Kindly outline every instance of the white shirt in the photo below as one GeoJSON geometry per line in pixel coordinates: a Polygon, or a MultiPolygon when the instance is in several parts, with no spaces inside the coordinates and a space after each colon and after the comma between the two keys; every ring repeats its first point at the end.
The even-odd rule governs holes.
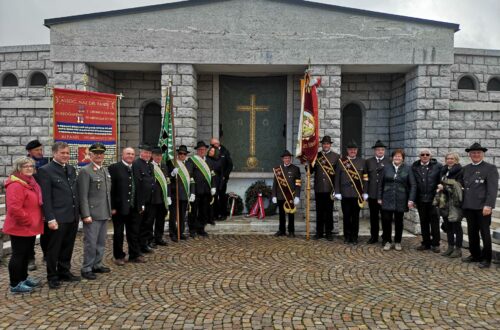
{"type": "Polygon", "coordinates": [[[483,161],[482,159],[479,163],[472,163],[472,166],[476,166],[480,165],[483,161]]]}
{"type": "Polygon", "coordinates": [[[132,168],[132,164],[129,164],[123,160],[122,159],[122,163],[129,168],[132,168]]]}

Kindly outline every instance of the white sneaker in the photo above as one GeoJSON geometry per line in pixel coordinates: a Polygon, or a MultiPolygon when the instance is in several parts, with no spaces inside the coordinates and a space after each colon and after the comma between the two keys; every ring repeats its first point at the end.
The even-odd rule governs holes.
{"type": "Polygon", "coordinates": [[[401,251],[402,249],[402,247],[400,243],[395,243],[395,250],[397,251],[401,251]]]}
{"type": "Polygon", "coordinates": [[[389,251],[391,249],[392,245],[390,242],[388,242],[384,245],[383,250],[385,251],[389,251]]]}

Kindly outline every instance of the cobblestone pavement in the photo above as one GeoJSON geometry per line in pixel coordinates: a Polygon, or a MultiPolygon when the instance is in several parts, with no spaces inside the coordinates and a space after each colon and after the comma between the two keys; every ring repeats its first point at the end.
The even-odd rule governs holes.
{"type": "MultiPolygon", "coordinates": [[[[339,239],[333,242],[259,236],[232,236],[226,235],[188,241],[163,247],[147,257],[148,264],[128,264],[123,267],[114,266],[109,250],[112,242],[108,241],[106,260],[113,272],[99,276],[98,280],[64,284],[60,290],[49,290],[47,284],[30,294],[13,295],[8,292],[7,265],[1,265],[0,328],[137,328],[225,328],[229,329],[246,328],[358,328],[422,328],[462,329],[473,328],[498,329],[500,322],[500,270],[495,267],[485,270],[428,252],[418,252],[413,249],[419,242],[417,238],[403,239],[403,252],[383,252],[380,246],[361,244],[355,247],[343,245],[339,239]]],[[[74,274],[79,274],[82,244],[78,241],[73,265],[74,274]]],[[[34,275],[42,278],[45,273],[38,260],[39,268],[34,275]]]]}

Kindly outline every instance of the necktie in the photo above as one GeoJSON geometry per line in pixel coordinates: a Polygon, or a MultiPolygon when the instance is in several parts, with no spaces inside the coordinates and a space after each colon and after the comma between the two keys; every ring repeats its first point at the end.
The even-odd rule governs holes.
{"type": "Polygon", "coordinates": [[[135,204],[135,182],[133,173],[131,167],[128,167],[128,172],[131,179],[131,189],[130,202],[130,206],[133,208],[135,204]]]}

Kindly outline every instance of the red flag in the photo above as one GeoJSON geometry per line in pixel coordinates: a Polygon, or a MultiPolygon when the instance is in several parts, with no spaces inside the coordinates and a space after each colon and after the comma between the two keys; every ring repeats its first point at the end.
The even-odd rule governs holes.
{"type": "Polygon", "coordinates": [[[319,87],[321,81],[320,78],[315,79],[311,79],[309,72],[306,72],[304,79],[301,80],[301,111],[299,128],[298,141],[296,151],[296,157],[313,165],[316,160],[319,144],[319,123],[318,106],[317,87],[319,87]]]}
{"type": "Polygon", "coordinates": [[[256,201],[252,207],[247,217],[256,217],[259,219],[264,219],[265,217],[265,212],[263,200],[262,195],[260,192],[256,201]]]}

